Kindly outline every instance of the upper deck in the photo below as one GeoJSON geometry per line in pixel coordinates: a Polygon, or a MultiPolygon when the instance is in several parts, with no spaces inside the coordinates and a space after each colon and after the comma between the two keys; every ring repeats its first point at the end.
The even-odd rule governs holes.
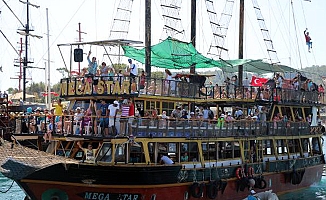
{"type": "Polygon", "coordinates": [[[90,77],[74,77],[61,79],[61,83],[60,96],[68,100],[83,99],[91,97],[95,99],[113,99],[119,97],[133,97],[143,99],[154,99],[158,98],[162,100],[173,101],[196,102],[198,103],[203,102],[209,103],[210,102],[253,102],[258,101],[284,103],[285,104],[324,104],[324,94],[321,94],[316,91],[306,91],[287,89],[266,88],[249,86],[238,86],[230,87],[226,85],[221,86],[215,85],[202,86],[200,83],[172,80],[168,81],[161,78],[146,78],[143,80],[139,77],[132,78],[123,76],[125,77],[110,76],[106,77],[102,76],[94,76],[90,77]]]}

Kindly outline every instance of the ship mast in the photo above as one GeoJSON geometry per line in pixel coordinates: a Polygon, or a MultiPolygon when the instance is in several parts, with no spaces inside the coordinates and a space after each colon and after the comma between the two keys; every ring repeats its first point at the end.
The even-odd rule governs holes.
{"type": "MultiPolygon", "coordinates": [[[[192,43],[195,48],[196,46],[196,0],[191,0],[191,43],[192,43]]],[[[195,65],[191,65],[193,66],[190,66],[190,73],[195,73],[195,65]]]]}
{"type": "MultiPolygon", "coordinates": [[[[23,101],[26,101],[26,69],[29,68],[37,68],[39,67],[28,67],[29,62],[30,63],[34,63],[32,61],[28,61],[28,37],[31,36],[38,38],[42,38],[42,36],[32,35],[29,32],[34,30],[30,29],[29,22],[29,7],[30,5],[36,8],[37,8],[41,7],[30,3],[29,4],[29,0],[26,0],[26,2],[20,1],[22,3],[26,4],[27,8],[27,16],[25,28],[20,31],[24,31],[25,39],[25,56],[23,60],[23,101]]],[[[40,69],[44,69],[45,68],[38,68],[40,69]]],[[[17,32],[20,34],[23,34],[19,32],[17,32]]]]}
{"type": "Polygon", "coordinates": [[[27,0],[26,7],[27,5],[27,18],[26,22],[25,31],[24,29],[26,35],[25,36],[25,56],[23,62],[23,100],[25,103],[26,99],[26,70],[28,62],[28,37],[30,29],[29,28],[29,0],[27,0]]]}
{"type": "MultiPolygon", "coordinates": [[[[240,0],[240,5],[239,22],[239,44],[238,59],[243,59],[243,46],[244,28],[244,0],[240,0]]],[[[238,68],[238,83],[240,87],[242,86],[243,78],[243,65],[240,65],[238,68]]]]}
{"type": "Polygon", "coordinates": [[[151,0],[146,0],[145,5],[145,70],[148,77],[151,77],[151,0]]]}

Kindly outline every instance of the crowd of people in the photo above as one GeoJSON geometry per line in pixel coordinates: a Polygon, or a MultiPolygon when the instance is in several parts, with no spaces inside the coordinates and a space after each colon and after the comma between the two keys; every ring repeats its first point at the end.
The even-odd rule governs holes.
{"type": "Polygon", "coordinates": [[[97,103],[91,99],[87,108],[77,107],[73,110],[64,109],[61,98],[53,103],[53,109],[50,110],[46,109],[43,110],[39,107],[33,111],[30,106],[23,117],[22,122],[21,132],[26,133],[26,132],[33,133],[44,133],[44,138],[45,142],[50,141],[53,133],[67,135],[71,134],[80,135],[82,134],[107,137],[110,136],[126,136],[131,134],[132,128],[131,124],[134,118],[135,113],[134,102],[130,99],[124,99],[121,101],[116,100],[109,104],[104,99],[97,103]]]}

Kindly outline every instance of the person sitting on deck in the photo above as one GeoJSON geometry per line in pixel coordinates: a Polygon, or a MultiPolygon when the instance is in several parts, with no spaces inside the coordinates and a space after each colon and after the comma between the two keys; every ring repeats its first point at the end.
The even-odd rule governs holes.
{"type": "Polygon", "coordinates": [[[217,120],[217,128],[223,128],[224,126],[225,118],[224,120],[225,116],[224,114],[221,114],[219,118],[217,120]]]}
{"type": "Polygon", "coordinates": [[[49,123],[47,131],[45,132],[43,138],[44,138],[44,142],[46,143],[51,141],[49,140],[52,140],[52,134],[55,128],[55,124],[54,123],[53,118],[51,118],[49,123]]]}
{"type": "Polygon", "coordinates": [[[255,196],[253,195],[257,193],[253,190],[250,190],[250,195],[248,195],[247,200],[255,200],[259,199],[255,196]]]}
{"type": "Polygon", "coordinates": [[[173,163],[172,159],[165,155],[161,154],[160,164],[166,164],[171,165],[169,164],[174,164],[174,161],[173,163]]]}
{"type": "Polygon", "coordinates": [[[188,162],[189,158],[187,152],[185,152],[181,157],[181,162],[188,162]]]}
{"type": "Polygon", "coordinates": [[[88,147],[87,148],[83,148],[81,144],[79,143],[81,142],[77,142],[78,147],[84,151],[85,157],[85,159],[86,157],[85,162],[92,163],[96,162],[95,161],[95,157],[97,152],[100,147],[100,144],[97,149],[93,149],[93,148],[92,144],[88,144],[88,147]]]}

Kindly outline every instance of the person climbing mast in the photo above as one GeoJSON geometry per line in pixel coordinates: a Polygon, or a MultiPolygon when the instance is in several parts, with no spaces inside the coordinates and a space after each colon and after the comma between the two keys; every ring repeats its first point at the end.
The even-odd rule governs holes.
{"type": "Polygon", "coordinates": [[[308,28],[306,28],[304,32],[306,43],[308,47],[308,52],[310,53],[311,52],[310,49],[312,48],[312,44],[310,34],[309,36],[308,28]]]}

